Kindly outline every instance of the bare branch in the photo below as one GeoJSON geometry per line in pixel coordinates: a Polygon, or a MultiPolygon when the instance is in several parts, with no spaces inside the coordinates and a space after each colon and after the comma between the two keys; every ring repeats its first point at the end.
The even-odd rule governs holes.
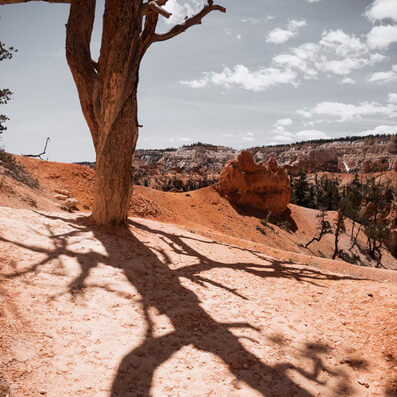
{"type": "Polygon", "coordinates": [[[35,155],[31,154],[25,154],[22,156],[26,157],[39,158],[42,160],[41,156],[45,154],[47,149],[48,141],[49,143],[50,139],[48,136],[45,143],[45,146],[43,150],[40,154],[35,155]]]}
{"type": "Polygon", "coordinates": [[[163,1],[157,0],[152,0],[142,6],[142,15],[146,15],[151,11],[153,11],[165,17],[165,18],[169,18],[172,14],[169,12],[160,6],[166,3],[163,1]]]}
{"type": "Polygon", "coordinates": [[[70,4],[72,0],[0,0],[0,5],[13,4],[29,2],[34,1],[42,1],[50,3],[57,3],[70,4]]]}
{"type": "Polygon", "coordinates": [[[146,15],[144,27],[142,33],[140,34],[139,51],[140,58],[142,58],[152,41],[153,36],[155,32],[158,20],[158,16],[159,17],[157,13],[153,11],[149,11],[147,15],[146,15]]]}
{"type": "Polygon", "coordinates": [[[163,34],[154,34],[151,42],[165,41],[174,37],[184,32],[189,28],[195,25],[198,25],[202,23],[202,19],[212,11],[219,11],[224,13],[226,12],[226,8],[219,5],[214,5],[212,0],[208,0],[208,4],[197,14],[189,18],[187,18],[183,24],[179,24],[175,26],[169,31],[163,34]]]}

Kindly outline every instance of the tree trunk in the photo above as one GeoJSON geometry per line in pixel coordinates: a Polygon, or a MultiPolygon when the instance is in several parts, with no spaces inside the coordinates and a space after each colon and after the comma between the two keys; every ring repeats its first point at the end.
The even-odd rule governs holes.
{"type": "Polygon", "coordinates": [[[136,92],[126,102],[116,121],[108,134],[106,139],[98,149],[96,163],[96,178],[94,198],[94,207],[92,215],[93,219],[99,224],[104,225],[110,224],[115,225],[120,225],[126,223],[128,215],[128,210],[132,192],[132,160],[138,136],[138,126],[137,113],[136,92]]]}
{"type": "Polygon", "coordinates": [[[339,211],[338,210],[337,218],[337,222],[335,232],[334,248],[334,252],[332,258],[333,259],[335,259],[338,254],[339,251],[338,246],[339,241],[339,237],[342,227],[343,220],[343,216],[341,212],[339,211]]]}

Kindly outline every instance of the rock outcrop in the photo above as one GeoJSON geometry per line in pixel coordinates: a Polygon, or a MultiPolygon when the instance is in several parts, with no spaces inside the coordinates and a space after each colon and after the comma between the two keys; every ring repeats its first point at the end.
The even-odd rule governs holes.
{"type": "Polygon", "coordinates": [[[249,151],[243,151],[238,156],[236,160],[229,160],[221,172],[217,186],[219,193],[227,198],[232,203],[243,208],[249,208],[266,212],[271,212],[272,215],[279,215],[285,212],[290,201],[291,195],[288,175],[285,169],[278,166],[276,160],[272,157],[264,164],[255,162],[252,155],[249,151]]]}

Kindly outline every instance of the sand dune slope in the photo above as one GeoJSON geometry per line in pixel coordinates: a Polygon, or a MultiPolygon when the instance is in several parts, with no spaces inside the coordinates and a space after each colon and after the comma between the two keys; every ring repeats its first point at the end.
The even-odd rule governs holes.
{"type": "Polygon", "coordinates": [[[301,264],[311,261],[287,260],[281,253],[264,247],[254,250],[209,239],[175,226],[150,220],[132,218],[128,228],[112,232],[95,227],[85,214],[48,213],[0,207],[0,386],[0,395],[21,396],[303,396],[392,396],[396,362],[395,317],[397,285],[390,272],[368,269],[366,280],[325,271],[318,262],[316,267],[301,264]]]}

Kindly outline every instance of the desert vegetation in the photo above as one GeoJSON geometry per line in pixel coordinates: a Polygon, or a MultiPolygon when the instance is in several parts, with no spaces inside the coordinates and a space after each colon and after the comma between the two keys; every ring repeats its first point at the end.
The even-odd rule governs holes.
{"type": "Polygon", "coordinates": [[[352,223],[350,235],[351,245],[350,251],[356,246],[367,253],[369,257],[377,261],[377,266],[381,267],[382,248],[387,243],[393,252],[393,243],[390,242],[391,234],[394,224],[391,220],[394,216],[394,207],[397,197],[397,193],[390,181],[382,182],[381,178],[369,177],[362,178],[356,173],[351,181],[344,184],[336,177],[321,176],[315,175],[309,178],[305,170],[301,169],[296,177],[291,177],[291,189],[292,197],[291,202],[301,206],[320,210],[318,231],[320,235],[307,242],[306,247],[316,240],[320,241],[324,234],[333,233],[335,245],[333,259],[338,256],[346,260],[360,263],[354,255],[339,250],[338,245],[340,234],[345,232],[344,222],[348,217],[352,223]],[[357,237],[362,229],[367,237],[367,244],[366,248],[358,246],[357,237]],[[325,211],[336,211],[337,216],[333,226],[325,218],[325,211]]]}
{"type": "Polygon", "coordinates": [[[8,153],[3,150],[5,149],[0,149],[0,174],[10,177],[19,182],[27,186],[35,189],[39,188],[39,184],[38,180],[31,175],[26,169],[26,168],[17,161],[14,155],[8,153]]]}
{"type": "MultiPolygon", "coordinates": [[[[17,50],[12,47],[7,47],[6,44],[0,41],[0,62],[6,60],[11,59],[13,55],[13,53],[17,51],[17,50]]],[[[6,103],[11,99],[12,93],[9,88],[0,88],[0,105],[8,104],[6,103]]],[[[4,114],[0,114],[0,134],[2,134],[7,128],[5,124],[7,120],[9,120],[7,116],[4,114]]]]}

